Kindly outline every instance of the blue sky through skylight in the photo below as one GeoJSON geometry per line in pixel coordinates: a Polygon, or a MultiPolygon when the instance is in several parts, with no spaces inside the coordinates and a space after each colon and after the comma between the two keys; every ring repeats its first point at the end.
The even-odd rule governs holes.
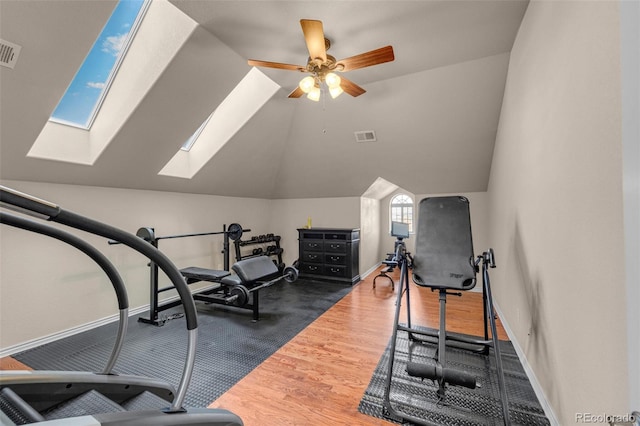
{"type": "Polygon", "coordinates": [[[116,70],[129,42],[129,36],[135,27],[136,20],[146,0],[120,0],[102,31],[59,103],[51,117],[53,121],[85,128],[89,128],[100,105],[102,98],[110,83],[111,76],[116,70]]]}

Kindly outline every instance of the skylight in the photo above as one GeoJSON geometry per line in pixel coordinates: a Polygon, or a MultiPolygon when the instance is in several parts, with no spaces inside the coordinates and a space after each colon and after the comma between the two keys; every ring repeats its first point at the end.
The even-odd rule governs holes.
{"type": "Polygon", "coordinates": [[[191,137],[182,145],[181,150],[184,151],[190,151],[193,145],[199,137],[202,132],[207,125],[212,116],[215,114],[215,110],[201,125],[191,137]]]}
{"type": "Polygon", "coordinates": [[[274,82],[254,66],[239,83],[173,157],[158,174],[159,175],[190,179],[227,143],[280,88],[278,84],[274,82]]]}
{"type": "Polygon", "coordinates": [[[122,60],[147,8],[149,0],[120,0],[95,43],[51,116],[50,120],[62,124],[89,129],[98,111],[122,60]]]}

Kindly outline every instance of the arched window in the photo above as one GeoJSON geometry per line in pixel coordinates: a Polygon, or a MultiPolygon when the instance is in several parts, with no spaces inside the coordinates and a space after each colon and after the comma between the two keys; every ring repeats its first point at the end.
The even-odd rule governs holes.
{"type": "Polygon", "coordinates": [[[409,225],[409,231],[413,233],[413,201],[411,197],[405,194],[400,193],[396,195],[391,199],[390,208],[390,221],[402,222],[409,225]]]}

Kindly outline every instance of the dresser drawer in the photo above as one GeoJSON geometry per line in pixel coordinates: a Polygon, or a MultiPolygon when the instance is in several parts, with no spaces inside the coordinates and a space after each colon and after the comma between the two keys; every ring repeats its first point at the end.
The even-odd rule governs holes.
{"type": "Polygon", "coordinates": [[[322,241],[309,241],[305,240],[301,242],[302,247],[304,251],[323,251],[323,245],[322,241]]]}
{"type": "Polygon", "coordinates": [[[326,240],[339,240],[346,241],[348,236],[347,234],[343,233],[332,233],[328,232],[324,234],[325,241],[326,240]]]}
{"type": "Polygon", "coordinates": [[[347,244],[346,242],[334,241],[326,241],[324,244],[324,251],[328,253],[346,253],[347,251],[347,244]]]}
{"type": "Polygon", "coordinates": [[[319,252],[314,252],[308,251],[310,252],[304,252],[302,256],[302,258],[303,262],[308,263],[323,263],[324,256],[323,253],[319,252]]]}
{"type": "Polygon", "coordinates": [[[310,264],[302,263],[300,266],[300,271],[301,273],[314,274],[323,274],[324,270],[324,266],[321,264],[310,264]]]}
{"type": "Polygon", "coordinates": [[[324,258],[324,262],[327,264],[332,265],[346,265],[347,256],[346,255],[338,254],[325,254],[324,258]]]}
{"type": "Polygon", "coordinates": [[[324,275],[332,277],[343,278],[347,276],[347,273],[346,275],[347,270],[346,266],[330,265],[325,265],[324,270],[324,275]]]}

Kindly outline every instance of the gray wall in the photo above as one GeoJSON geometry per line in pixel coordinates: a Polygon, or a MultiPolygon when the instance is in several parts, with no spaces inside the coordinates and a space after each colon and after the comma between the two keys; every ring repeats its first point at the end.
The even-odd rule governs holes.
{"type": "Polygon", "coordinates": [[[264,213],[270,215],[270,227],[272,232],[282,236],[281,243],[285,249],[283,260],[289,265],[298,258],[298,234],[297,229],[306,226],[309,216],[314,227],[360,228],[360,197],[338,197],[336,198],[295,199],[272,200],[270,206],[272,211],[264,213]]]}
{"type": "Polygon", "coordinates": [[[360,213],[361,217],[360,224],[360,235],[361,239],[360,244],[360,273],[362,277],[378,265],[382,259],[379,255],[379,251],[381,242],[381,237],[383,230],[380,220],[381,216],[381,201],[373,198],[361,197],[360,208],[360,213]]]}
{"type": "Polygon", "coordinates": [[[532,1],[529,6],[513,47],[492,167],[489,189],[490,228],[494,246],[504,266],[493,273],[494,292],[514,338],[525,354],[525,361],[533,370],[560,424],[575,424],[577,413],[629,414],[626,318],[626,295],[623,217],[619,14],[617,2],[560,2],[532,1]]]}
{"type": "Polygon", "coordinates": [[[624,176],[623,181],[624,201],[627,296],[627,312],[628,324],[627,329],[629,358],[628,362],[630,391],[629,400],[632,409],[639,409],[640,399],[640,332],[640,264],[640,194],[640,120],[640,79],[640,49],[638,45],[640,41],[640,2],[625,1],[620,3],[621,50],[622,70],[622,117],[623,160],[624,176]]]}

